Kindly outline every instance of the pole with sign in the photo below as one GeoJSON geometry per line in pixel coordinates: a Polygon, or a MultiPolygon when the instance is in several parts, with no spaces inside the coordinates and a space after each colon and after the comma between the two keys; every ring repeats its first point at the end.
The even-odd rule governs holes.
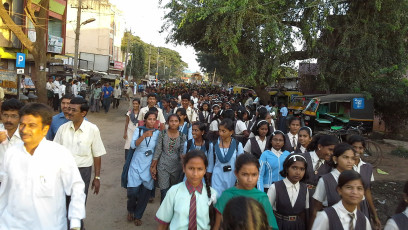
{"type": "Polygon", "coordinates": [[[24,74],[25,63],[26,55],[23,53],[17,53],[16,56],[16,67],[21,69],[17,69],[17,98],[20,99],[20,75],[23,74],[24,74]]]}

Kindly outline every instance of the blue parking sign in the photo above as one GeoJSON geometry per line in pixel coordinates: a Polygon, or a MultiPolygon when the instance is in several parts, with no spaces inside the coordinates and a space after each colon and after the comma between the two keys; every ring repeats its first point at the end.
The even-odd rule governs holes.
{"type": "Polygon", "coordinates": [[[353,109],[364,109],[365,105],[364,104],[364,98],[353,98],[353,109]]]}
{"type": "Polygon", "coordinates": [[[23,53],[17,53],[16,58],[16,67],[21,68],[25,68],[25,61],[26,55],[23,53]]]}

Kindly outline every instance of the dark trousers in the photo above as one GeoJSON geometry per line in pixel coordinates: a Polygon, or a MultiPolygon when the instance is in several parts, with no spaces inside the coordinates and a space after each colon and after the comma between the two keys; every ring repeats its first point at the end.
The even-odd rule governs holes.
{"type": "Polygon", "coordinates": [[[170,188],[166,188],[168,189],[161,189],[160,191],[161,195],[161,199],[160,204],[162,203],[167,193],[170,188]]]}
{"type": "Polygon", "coordinates": [[[285,133],[287,133],[287,127],[286,120],[286,116],[282,116],[281,118],[280,116],[279,125],[279,130],[285,133]]]}
{"type": "Polygon", "coordinates": [[[103,98],[103,105],[106,113],[108,112],[110,107],[111,101],[111,97],[106,97],[108,98],[103,98]]]}
{"type": "MultiPolygon", "coordinates": [[[[92,166],[88,167],[82,167],[78,168],[80,172],[83,182],[84,180],[85,186],[85,191],[84,191],[86,196],[85,205],[86,205],[87,198],[88,194],[88,190],[92,173],[92,166]]],[[[68,215],[68,210],[71,198],[71,196],[66,196],[66,201],[67,213],[68,215]]],[[[81,229],[83,229],[84,225],[83,220],[81,220],[81,229]]],[[[68,228],[69,226],[69,219],[68,221],[68,228]]]]}
{"type": "Polygon", "coordinates": [[[59,94],[57,93],[55,93],[53,99],[53,107],[54,111],[58,111],[59,103],[59,94]]]}
{"type": "Polygon", "coordinates": [[[142,183],[140,186],[136,187],[128,187],[127,190],[127,199],[128,197],[127,204],[127,209],[129,213],[132,213],[135,219],[141,219],[145,210],[147,206],[151,190],[147,189],[142,183]]]}
{"type": "Polygon", "coordinates": [[[113,108],[118,108],[120,101],[120,99],[118,98],[114,98],[113,101],[113,108]]]}

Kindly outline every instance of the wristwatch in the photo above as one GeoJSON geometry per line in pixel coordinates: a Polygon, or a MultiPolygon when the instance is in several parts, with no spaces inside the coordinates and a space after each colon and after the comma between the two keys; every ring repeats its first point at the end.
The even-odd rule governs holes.
{"type": "Polygon", "coordinates": [[[95,176],[94,179],[100,180],[101,179],[100,176],[95,176]]]}

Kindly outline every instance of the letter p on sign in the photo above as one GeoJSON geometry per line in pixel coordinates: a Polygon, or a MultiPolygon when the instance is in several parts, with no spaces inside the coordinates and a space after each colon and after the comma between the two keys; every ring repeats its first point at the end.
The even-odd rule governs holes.
{"type": "Polygon", "coordinates": [[[17,53],[16,58],[16,67],[21,68],[25,68],[25,61],[26,55],[23,53],[17,53]]]}

